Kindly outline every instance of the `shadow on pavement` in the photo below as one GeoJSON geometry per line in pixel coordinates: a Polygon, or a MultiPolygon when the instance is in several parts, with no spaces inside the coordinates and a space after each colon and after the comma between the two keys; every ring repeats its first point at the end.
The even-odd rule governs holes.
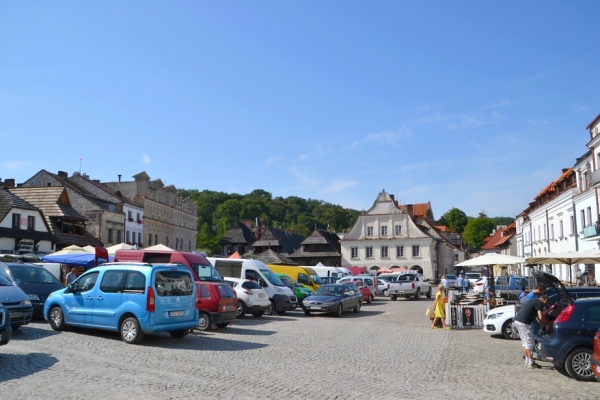
{"type": "Polygon", "coordinates": [[[36,373],[49,368],[58,362],[58,359],[48,354],[44,353],[14,354],[10,354],[0,353],[0,364],[2,367],[2,373],[0,373],[0,383],[15,379],[19,379],[36,373]]]}
{"type": "Polygon", "coordinates": [[[15,330],[13,328],[12,336],[12,340],[19,341],[25,341],[41,339],[47,337],[53,336],[60,333],[55,331],[36,327],[35,323],[34,325],[30,324],[21,326],[19,329],[15,330]]]}
{"type": "Polygon", "coordinates": [[[272,335],[276,333],[276,331],[256,330],[251,329],[247,329],[240,327],[234,323],[235,324],[231,326],[226,328],[221,328],[212,332],[218,333],[234,335],[240,335],[261,336],[268,336],[272,335]]]}

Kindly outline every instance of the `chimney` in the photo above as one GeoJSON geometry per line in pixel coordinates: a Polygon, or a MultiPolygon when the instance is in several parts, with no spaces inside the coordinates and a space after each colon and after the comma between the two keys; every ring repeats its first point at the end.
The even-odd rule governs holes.
{"type": "Polygon", "coordinates": [[[118,178],[119,184],[121,181],[122,174],[118,174],[118,178]]]}
{"type": "Polygon", "coordinates": [[[58,176],[64,178],[68,178],[68,173],[63,171],[58,171],[58,176]]]}
{"type": "Polygon", "coordinates": [[[15,186],[15,179],[6,179],[4,183],[4,186],[8,188],[14,188],[15,186]]]}

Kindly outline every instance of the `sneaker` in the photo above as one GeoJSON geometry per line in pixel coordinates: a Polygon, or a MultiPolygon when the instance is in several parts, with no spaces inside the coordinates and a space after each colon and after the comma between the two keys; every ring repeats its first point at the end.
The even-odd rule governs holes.
{"type": "Polygon", "coordinates": [[[538,369],[542,367],[540,365],[536,363],[531,363],[533,364],[529,364],[528,367],[530,369],[538,369]]]}

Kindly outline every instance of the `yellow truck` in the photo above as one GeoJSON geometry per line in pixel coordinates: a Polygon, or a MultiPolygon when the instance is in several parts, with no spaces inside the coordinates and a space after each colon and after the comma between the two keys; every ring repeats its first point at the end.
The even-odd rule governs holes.
{"type": "Polygon", "coordinates": [[[309,288],[315,292],[323,283],[316,272],[312,268],[308,266],[299,266],[281,265],[270,264],[266,265],[275,273],[282,273],[289,276],[305,287],[309,288]]]}

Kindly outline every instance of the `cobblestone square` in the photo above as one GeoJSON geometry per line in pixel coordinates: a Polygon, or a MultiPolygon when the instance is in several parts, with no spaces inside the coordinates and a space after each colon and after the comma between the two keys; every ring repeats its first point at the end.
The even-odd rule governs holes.
{"type": "Polygon", "coordinates": [[[578,382],[543,364],[542,370],[527,370],[521,357],[520,342],[490,336],[481,330],[431,330],[424,311],[430,301],[394,300],[378,297],[373,304],[364,306],[359,314],[345,313],[342,318],[326,315],[305,316],[302,311],[289,312],[284,316],[246,317],[228,328],[204,333],[196,332],[183,339],[173,339],[167,334],[146,337],[141,345],[128,345],[122,342],[118,333],[74,328],[65,332],[53,332],[45,321],[37,320],[15,332],[11,343],[0,348],[0,399],[180,399],[203,398],[228,399],[402,399],[430,398],[455,399],[598,399],[600,386],[597,382],[578,382]]]}

